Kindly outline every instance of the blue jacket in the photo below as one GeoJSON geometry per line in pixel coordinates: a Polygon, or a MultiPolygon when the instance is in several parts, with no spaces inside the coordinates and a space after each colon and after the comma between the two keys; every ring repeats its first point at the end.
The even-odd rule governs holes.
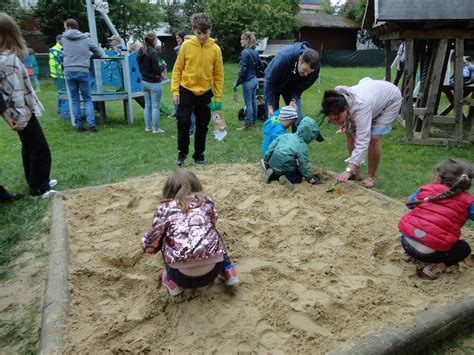
{"type": "Polygon", "coordinates": [[[282,135],[275,139],[270,145],[264,156],[264,160],[268,161],[269,167],[278,175],[280,175],[297,172],[303,176],[306,181],[310,180],[313,176],[308,157],[308,145],[311,141],[316,140],[319,135],[320,130],[319,125],[311,118],[305,117],[301,120],[296,133],[290,133],[282,135]]]}
{"type": "Polygon", "coordinates": [[[284,92],[291,93],[291,98],[300,99],[302,92],[309,88],[317,79],[319,75],[320,67],[318,62],[313,73],[305,77],[300,77],[296,68],[299,57],[304,51],[311,48],[308,42],[297,42],[280,50],[265,70],[265,87],[264,92],[266,104],[277,108],[277,98],[284,92]]]}
{"type": "Polygon", "coordinates": [[[276,111],[274,115],[266,120],[263,125],[263,133],[262,154],[262,158],[265,154],[269,146],[277,137],[282,135],[286,133],[285,127],[283,126],[278,118],[278,111],[276,111]]]}
{"type": "Polygon", "coordinates": [[[264,71],[263,65],[256,50],[251,48],[246,48],[241,52],[240,59],[240,67],[237,80],[236,81],[236,86],[241,84],[256,77],[257,69],[264,71]]]}

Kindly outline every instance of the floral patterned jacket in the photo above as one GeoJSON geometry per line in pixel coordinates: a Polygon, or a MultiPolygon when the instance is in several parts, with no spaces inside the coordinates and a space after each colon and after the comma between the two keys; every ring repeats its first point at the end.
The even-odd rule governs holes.
{"type": "Polygon", "coordinates": [[[143,250],[148,253],[155,253],[161,250],[167,264],[183,262],[203,260],[220,255],[225,254],[225,249],[222,239],[215,227],[217,220],[217,214],[215,210],[213,201],[207,196],[201,204],[196,196],[190,196],[191,201],[189,211],[183,214],[176,200],[164,201],[157,206],[157,210],[154,216],[151,229],[146,232],[141,241],[141,245],[143,250]]]}

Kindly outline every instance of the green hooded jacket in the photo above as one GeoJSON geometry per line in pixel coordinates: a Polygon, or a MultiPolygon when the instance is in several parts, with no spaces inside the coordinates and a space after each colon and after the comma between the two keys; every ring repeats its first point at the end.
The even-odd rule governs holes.
{"type": "Polygon", "coordinates": [[[276,175],[282,175],[286,173],[293,173],[298,171],[303,176],[305,180],[309,180],[314,176],[309,164],[308,153],[308,143],[316,139],[320,132],[319,126],[311,117],[304,117],[298,126],[296,133],[289,133],[280,136],[271,143],[264,157],[268,163],[270,168],[273,169],[276,175]]]}

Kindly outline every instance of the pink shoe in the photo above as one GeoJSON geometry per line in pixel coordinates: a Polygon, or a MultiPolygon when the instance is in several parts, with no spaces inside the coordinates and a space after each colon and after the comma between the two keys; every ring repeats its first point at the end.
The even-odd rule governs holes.
{"type": "Polygon", "coordinates": [[[235,266],[233,264],[228,267],[223,269],[218,275],[219,279],[223,280],[226,286],[234,286],[240,283],[239,279],[237,275],[235,266]]]}
{"type": "Polygon", "coordinates": [[[182,287],[179,286],[173,281],[168,277],[166,270],[164,270],[161,275],[162,284],[168,291],[171,297],[172,296],[176,296],[180,294],[184,291],[182,287]]]}

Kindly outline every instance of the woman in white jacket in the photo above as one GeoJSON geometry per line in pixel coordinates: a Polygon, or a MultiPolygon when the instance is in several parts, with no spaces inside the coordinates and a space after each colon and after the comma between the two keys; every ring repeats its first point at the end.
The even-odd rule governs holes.
{"type": "Polygon", "coordinates": [[[366,152],[368,152],[368,176],[361,183],[364,187],[371,188],[375,185],[375,174],[381,158],[381,137],[392,130],[391,123],[399,113],[402,101],[401,93],[395,85],[389,82],[364,78],[356,85],[351,87],[339,86],[332,90],[326,91],[322,102],[322,113],[327,116],[330,122],[341,126],[341,130],[346,133],[348,150],[351,157],[345,160],[348,164],[346,170],[337,176],[336,183],[341,183],[357,177],[366,152]]]}

